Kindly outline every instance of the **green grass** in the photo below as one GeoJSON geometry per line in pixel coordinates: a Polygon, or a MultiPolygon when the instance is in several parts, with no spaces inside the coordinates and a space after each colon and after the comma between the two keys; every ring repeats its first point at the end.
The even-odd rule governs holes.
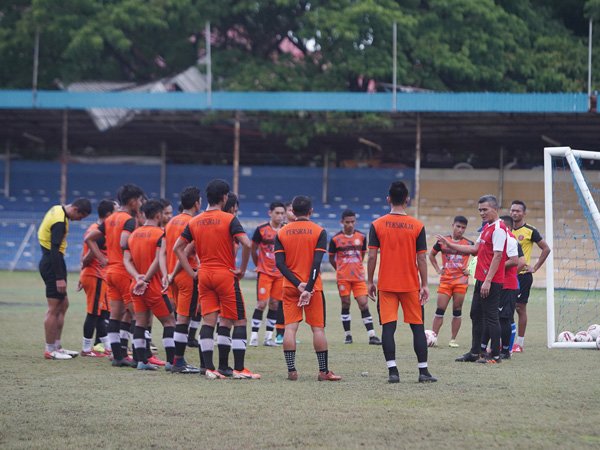
{"type": "MultiPolygon", "coordinates": [[[[542,291],[534,290],[530,305],[530,319],[525,352],[500,365],[491,367],[453,362],[454,358],[466,350],[470,338],[470,320],[465,320],[459,337],[460,349],[448,349],[449,323],[444,324],[439,341],[441,347],[430,350],[430,370],[440,381],[433,385],[419,385],[409,326],[400,326],[396,337],[401,384],[387,385],[387,371],[380,347],[369,346],[356,305],[352,306],[354,345],[342,345],[343,334],[339,320],[339,301],[333,283],[326,283],[331,368],[345,379],[339,383],[316,382],[316,361],[308,328],[301,325],[297,364],[301,380],[289,383],[281,348],[249,348],[246,365],[264,375],[261,381],[209,381],[199,377],[163,373],[142,373],[129,369],[113,369],[107,361],[78,358],[72,361],[47,361],[42,358],[45,303],[42,283],[37,273],[0,273],[0,336],[2,407],[0,414],[0,448],[100,448],[134,447],[279,448],[312,447],[339,448],[468,448],[473,447],[542,448],[598,448],[600,437],[597,414],[600,406],[600,352],[581,350],[548,350],[545,346],[545,310],[542,291]]],[[[84,297],[70,289],[71,300],[63,337],[65,347],[79,350],[85,309],[84,297]]],[[[254,283],[243,282],[248,312],[255,306],[254,283]]],[[[154,342],[160,343],[161,327],[155,320],[154,342]]],[[[427,306],[427,329],[435,307],[434,301],[427,306]]],[[[188,351],[188,359],[197,364],[198,356],[196,350],[188,351]]],[[[467,317],[469,305],[463,307],[467,317]]],[[[70,287],[76,278],[71,275],[70,287]]]]}

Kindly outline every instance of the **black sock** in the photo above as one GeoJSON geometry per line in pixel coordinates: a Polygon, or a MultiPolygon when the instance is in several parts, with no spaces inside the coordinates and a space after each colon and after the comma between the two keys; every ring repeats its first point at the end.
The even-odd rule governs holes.
{"type": "Polygon", "coordinates": [[[288,370],[288,372],[296,371],[295,362],[296,355],[296,351],[294,350],[284,350],[284,355],[288,370]]]}
{"type": "Polygon", "coordinates": [[[396,348],[395,344],[394,335],[397,325],[397,321],[393,321],[382,325],[382,347],[385,359],[388,364],[393,361],[395,366],[396,353],[395,352],[396,348]]]}
{"type": "Polygon", "coordinates": [[[254,311],[252,319],[252,332],[258,332],[262,323],[263,313],[263,311],[257,308],[254,311]]]}
{"type": "Polygon", "coordinates": [[[343,326],[344,331],[345,331],[348,335],[351,329],[351,320],[350,309],[351,308],[347,307],[348,308],[342,307],[341,312],[341,319],[343,326]]]}
{"type": "Polygon", "coordinates": [[[373,320],[370,312],[368,308],[368,306],[365,310],[361,311],[361,315],[363,323],[364,324],[367,331],[370,331],[374,329],[373,324],[373,320]]]}
{"type": "Polygon", "coordinates": [[[148,363],[146,351],[145,334],[145,329],[137,325],[134,330],[133,337],[133,344],[134,356],[136,361],[144,363],[148,363]]]}
{"type": "Polygon", "coordinates": [[[101,338],[103,338],[107,336],[107,325],[104,319],[100,316],[98,318],[97,316],[96,327],[96,340],[101,342],[101,338]]]}
{"type": "Polygon", "coordinates": [[[326,350],[324,351],[317,351],[316,353],[318,361],[319,371],[322,372],[326,373],[329,371],[328,366],[328,351],[326,350]]]}
{"type": "Polygon", "coordinates": [[[115,319],[110,319],[108,327],[108,334],[112,352],[114,360],[120,360],[124,358],[122,349],[119,335],[120,327],[120,321],[115,319]]]}
{"type": "Polygon", "coordinates": [[[246,326],[234,326],[233,330],[232,339],[232,348],[234,360],[234,369],[238,371],[244,370],[245,366],[245,359],[246,347],[247,333],[246,326]]]}
{"type": "Polygon", "coordinates": [[[219,355],[219,369],[224,369],[228,368],[228,359],[231,348],[231,339],[230,337],[231,329],[223,326],[219,326],[217,330],[217,343],[219,355]]]}
{"type": "Polygon", "coordinates": [[[172,364],[174,360],[175,350],[174,335],[175,327],[172,326],[168,327],[169,326],[163,328],[163,345],[165,349],[167,362],[172,364]]]}
{"type": "Polygon", "coordinates": [[[94,331],[96,327],[99,320],[98,316],[96,316],[91,314],[87,314],[84,322],[83,329],[83,334],[84,338],[88,339],[92,339],[94,334],[94,331]]]}
{"type": "Polygon", "coordinates": [[[511,320],[508,318],[500,318],[501,336],[502,353],[506,354],[510,354],[510,342],[512,330],[511,324],[511,320]]]}
{"type": "Polygon", "coordinates": [[[418,366],[420,374],[429,375],[427,367],[427,363],[428,351],[427,343],[424,326],[423,324],[410,324],[411,329],[413,334],[413,343],[414,351],[417,357],[418,362],[418,366]]]}
{"type": "Polygon", "coordinates": [[[278,306],[277,313],[276,324],[277,326],[276,331],[276,335],[279,336],[283,336],[285,328],[284,327],[285,321],[283,307],[283,303],[284,302],[280,301],[278,306]]]}
{"type": "Polygon", "coordinates": [[[188,324],[177,324],[175,327],[174,337],[175,347],[175,357],[179,359],[184,357],[185,352],[188,340],[188,324]]]}
{"type": "Polygon", "coordinates": [[[125,356],[127,356],[128,350],[129,338],[129,334],[131,331],[131,323],[121,321],[120,326],[120,339],[121,347],[125,356]]]}
{"type": "Polygon", "coordinates": [[[211,326],[206,325],[202,325],[200,329],[200,350],[202,354],[202,359],[205,365],[203,366],[208,370],[215,370],[215,367],[213,361],[214,335],[215,328],[211,326]]]}
{"type": "Polygon", "coordinates": [[[270,331],[272,332],[274,330],[277,318],[277,310],[271,309],[269,309],[267,313],[266,322],[266,331],[270,331]]]}

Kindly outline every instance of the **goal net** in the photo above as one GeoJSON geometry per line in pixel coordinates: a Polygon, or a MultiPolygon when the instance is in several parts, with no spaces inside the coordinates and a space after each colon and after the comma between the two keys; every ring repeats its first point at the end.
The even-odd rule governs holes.
{"type": "Polygon", "coordinates": [[[580,331],[586,331],[590,325],[600,323],[600,214],[598,210],[600,203],[600,152],[574,150],[568,147],[545,148],[544,159],[545,190],[546,239],[552,251],[547,261],[547,329],[548,348],[596,348],[595,340],[586,342],[585,335],[578,343],[579,337],[572,341],[568,338],[559,342],[560,333],[568,331],[575,335],[580,331]]]}

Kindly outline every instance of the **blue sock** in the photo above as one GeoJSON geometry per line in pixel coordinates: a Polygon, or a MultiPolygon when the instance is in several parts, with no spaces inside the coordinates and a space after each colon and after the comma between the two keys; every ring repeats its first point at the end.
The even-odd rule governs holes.
{"type": "Polygon", "coordinates": [[[511,351],[514,343],[517,331],[517,327],[516,323],[513,322],[511,325],[511,330],[510,347],[511,351]]]}

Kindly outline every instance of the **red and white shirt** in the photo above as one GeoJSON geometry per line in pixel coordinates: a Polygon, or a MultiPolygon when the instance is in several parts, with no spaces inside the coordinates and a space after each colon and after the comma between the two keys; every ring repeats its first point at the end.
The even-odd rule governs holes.
{"type": "Polygon", "coordinates": [[[475,279],[482,282],[485,280],[490,268],[495,251],[502,252],[502,258],[495,274],[491,282],[503,284],[505,275],[505,264],[507,257],[507,246],[508,230],[502,220],[498,219],[497,221],[487,224],[482,231],[477,241],[479,245],[475,275],[475,279]]]}
{"type": "MultiPolygon", "coordinates": [[[[505,277],[503,287],[503,289],[508,290],[515,290],[519,289],[519,285],[518,281],[517,270],[518,266],[516,265],[505,269],[505,277]]],[[[520,245],[517,241],[515,237],[511,231],[507,231],[507,244],[506,251],[507,259],[515,256],[519,257],[523,256],[523,252],[520,245]]]]}

